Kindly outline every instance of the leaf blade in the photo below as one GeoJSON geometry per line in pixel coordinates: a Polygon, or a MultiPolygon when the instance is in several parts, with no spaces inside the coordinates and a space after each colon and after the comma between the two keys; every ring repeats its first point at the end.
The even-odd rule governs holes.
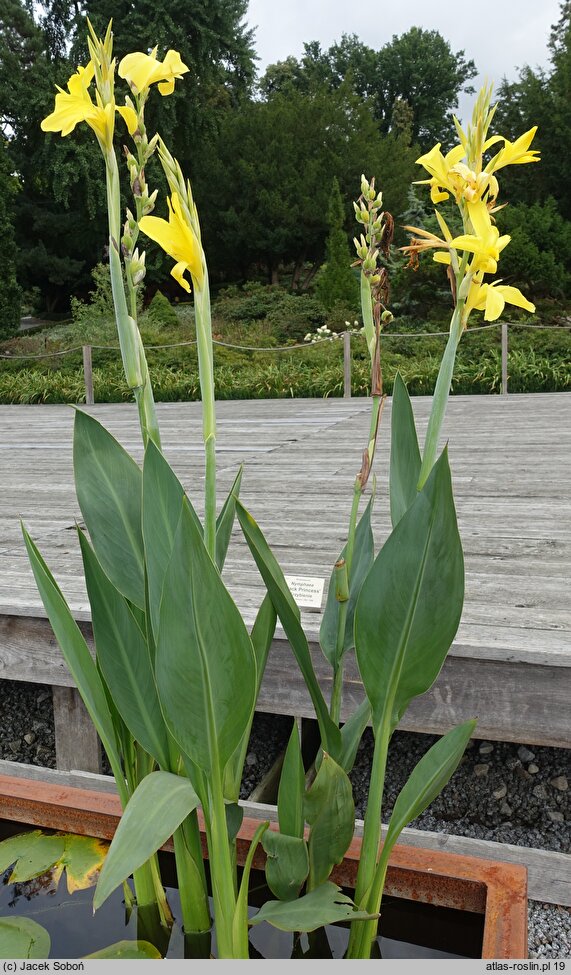
{"type": "Polygon", "coordinates": [[[106,574],[122,594],[141,609],[145,609],[144,556],[141,522],[142,473],[134,460],[118,442],[95,418],[80,410],[75,411],[73,461],[77,497],[81,511],[97,556],[106,574]]]}
{"type": "Polygon", "coordinates": [[[236,507],[237,513],[244,535],[293,650],[301,670],[315,709],[324,747],[334,756],[339,753],[341,744],[339,729],[331,719],[324,697],[316,677],[306,636],[301,626],[299,610],[285,581],[283,574],[258,525],[241,503],[237,500],[236,507]]]}
{"type": "Polygon", "coordinates": [[[416,498],[417,488],[421,466],[421,458],[411,401],[401,374],[397,371],[394,382],[391,413],[391,446],[389,476],[390,506],[392,524],[394,528],[416,498]]]}
{"type": "Polygon", "coordinates": [[[355,616],[356,655],[366,694],[371,704],[373,726],[378,729],[384,720],[390,728],[396,727],[410,700],[428,689],[437,677],[457,630],[462,610],[464,591],[464,568],[462,548],[457,526],[447,454],[445,450],[434,467],[424,487],[392,532],[376,559],[361,590],[355,616]]]}
{"type": "Polygon", "coordinates": [[[265,921],[282,930],[310,932],[325,925],[342,921],[365,920],[376,916],[357,910],[350,898],[342,893],[341,888],[331,882],[327,882],[294,901],[268,901],[249,922],[252,927],[265,921]]]}
{"type": "Polygon", "coordinates": [[[169,730],[182,749],[203,771],[208,772],[219,762],[222,770],[231,757],[252,716],[255,701],[256,663],[252,643],[241,616],[207,551],[201,533],[197,530],[185,499],[164,586],[157,643],[155,666],[159,698],[169,730]]]}
{"type": "Polygon", "coordinates": [[[146,776],[137,787],[124,810],[101,871],[94,895],[94,910],[101,906],[110,894],[155,853],[170,837],[185,819],[199,804],[198,796],[187,778],[163,771],[155,771],[146,776]]]}
{"type": "Polygon", "coordinates": [[[125,599],[108,578],[101,566],[93,549],[81,531],[78,531],[87,587],[92,613],[92,620],[99,664],[115,705],[129,730],[146,751],[164,768],[169,767],[169,753],[168,738],[159,700],[147,642],[125,599]]]}

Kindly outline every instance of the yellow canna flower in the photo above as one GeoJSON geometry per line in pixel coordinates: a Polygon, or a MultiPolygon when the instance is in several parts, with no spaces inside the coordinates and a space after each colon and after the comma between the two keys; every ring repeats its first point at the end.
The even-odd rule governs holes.
{"type": "Polygon", "coordinates": [[[486,167],[486,171],[491,173],[508,165],[518,165],[533,162],[539,162],[539,150],[528,150],[537,130],[537,126],[534,126],[520,137],[513,143],[504,138],[504,147],[490,161],[486,167]]]}
{"type": "Polygon", "coordinates": [[[485,273],[495,273],[500,254],[511,239],[509,235],[500,236],[498,229],[492,223],[486,204],[481,200],[476,203],[468,203],[467,208],[474,234],[467,234],[454,238],[451,242],[451,246],[459,250],[467,251],[474,254],[475,258],[471,266],[471,270],[479,270],[485,273]]]}
{"type": "Polygon", "coordinates": [[[471,310],[483,310],[485,321],[496,321],[502,313],[506,303],[519,307],[531,312],[535,312],[535,305],[526,299],[520,290],[514,287],[501,285],[499,282],[483,283],[476,279],[471,284],[464,312],[466,321],[471,310]]]}
{"type": "Polygon", "coordinates": [[[68,81],[67,92],[58,87],[58,94],[56,95],[54,112],[41,122],[42,131],[61,132],[62,136],[70,134],[78,123],[86,122],[96,134],[99,140],[105,148],[111,148],[113,136],[115,109],[120,113],[127,125],[131,135],[137,129],[137,116],[133,109],[127,106],[118,107],[113,100],[104,106],[97,91],[95,105],[88,90],[94,75],[94,66],[91,60],[85,68],[80,66],[68,81]]]}
{"type": "Polygon", "coordinates": [[[151,216],[146,216],[141,219],[139,225],[141,230],[154,241],[172,258],[177,262],[170,273],[186,291],[190,293],[191,287],[184,275],[189,270],[196,287],[201,287],[204,276],[202,247],[193,229],[184,216],[180,200],[177,194],[173,193],[171,197],[167,199],[169,211],[169,217],[168,222],[162,218],[151,216]]]}
{"type": "Polygon", "coordinates": [[[126,55],[120,63],[118,72],[121,77],[127,80],[133,91],[137,94],[158,82],[159,90],[163,96],[173,93],[176,79],[180,79],[189,69],[182,61],[179,53],[170,49],[161,63],[156,57],[157,47],[149,55],[141,52],[136,52],[126,55]]]}
{"type": "Polygon", "coordinates": [[[453,166],[463,158],[465,149],[460,145],[456,146],[444,157],[440,150],[441,144],[439,143],[427,153],[417,159],[416,163],[423,166],[431,176],[431,180],[423,181],[418,181],[419,185],[431,185],[431,198],[433,203],[441,202],[449,197],[448,191],[455,192],[454,186],[450,178],[450,172],[453,166]]]}

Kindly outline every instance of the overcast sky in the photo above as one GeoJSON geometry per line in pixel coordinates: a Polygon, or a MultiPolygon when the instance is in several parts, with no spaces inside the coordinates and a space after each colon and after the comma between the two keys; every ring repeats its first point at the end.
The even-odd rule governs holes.
{"type": "Polygon", "coordinates": [[[448,0],[393,0],[388,4],[381,0],[371,3],[352,0],[250,0],[247,20],[250,26],[256,28],[255,43],[261,73],[269,64],[292,55],[300,57],[305,41],[318,40],[326,49],[344,33],[355,34],[370,47],[378,49],[395,35],[400,35],[413,26],[439,31],[455,51],[463,49],[467,59],[473,59],[480,74],[475,81],[476,88],[486,77],[497,85],[505,74],[511,81],[517,77],[517,69],[528,63],[531,67],[545,66],[548,60],[547,45],[551,25],[558,21],[561,7],[559,0],[470,0],[464,3],[453,3],[448,0]]]}

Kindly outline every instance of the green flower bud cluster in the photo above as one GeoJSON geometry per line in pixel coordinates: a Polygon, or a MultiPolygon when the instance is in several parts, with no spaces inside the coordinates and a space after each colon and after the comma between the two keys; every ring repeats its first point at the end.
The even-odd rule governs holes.
{"type": "Polygon", "coordinates": [[[361,195],[358,201],[353,203],[356,219],[365,227],[365,232],[353,240],[357,255],[357,259],[352,266],[359,266],[369,278],[372,285],[379,283],[381,279],[377,275],[380,254],[386,250],[388,245],[384,239],[392,225],[392,220],[385,221],[385,215],[382,211],[382,192],[376,193],[374,183],[374,176],[369,182],[363,174],[361,180],[361,195]]]}

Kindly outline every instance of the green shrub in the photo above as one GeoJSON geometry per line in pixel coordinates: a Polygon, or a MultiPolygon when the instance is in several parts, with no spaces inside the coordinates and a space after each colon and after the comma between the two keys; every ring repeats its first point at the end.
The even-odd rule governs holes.
{"type": "Polygon", "coordinates": [[[146,316],[151,324],[159,328],[177,328],[179,324],[179,320],[176,312],[165,295],[158,289],[146,310],[146,316]]]}
{"type": "Polygon", "coordinates": [[[91,271],[94,287],[89,293],[89,301],[85,302],[75,297],[71,297],[71,311],[74,324],[86,327],[93,325],[98,325],[107,320],[115,321],[109,264],[99,263],[91,271]]]}
{"type": "Polygon", "coordinates": [[[528,205],[524,204],[511,205],[498,213],[497,222],[501,233],[511,235],[511,241],[502,254],[502,278],[508,282],[522,288],[532,300],[540,296],[567,296],[571,294],[571,275],[568,270],[571,266],[571,223],[559,214],[555,200],[550,198],[543,204],[528,205]]]}

